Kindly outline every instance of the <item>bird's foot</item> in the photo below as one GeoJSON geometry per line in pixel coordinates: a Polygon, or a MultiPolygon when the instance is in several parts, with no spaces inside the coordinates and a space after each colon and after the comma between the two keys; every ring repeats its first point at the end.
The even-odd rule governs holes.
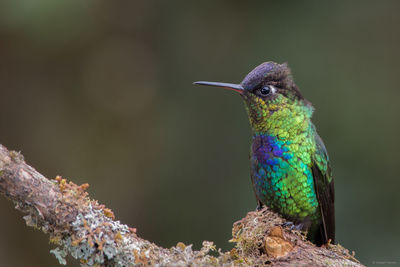
{"type": "Polygon", "coordinates": [[[304,225],[303,223],[295,224],[293,222],[290,221],[283,223],[281,226],[285,228],[290,228],[290,230],[296,230],[300,231],[304,229],[304,225]]]}
{"type": "Polygon", "coordinates": [[[260,211],[263,207],[263,203],[259,201],[257,201],[257,204],[256,211],[260,211]]]}

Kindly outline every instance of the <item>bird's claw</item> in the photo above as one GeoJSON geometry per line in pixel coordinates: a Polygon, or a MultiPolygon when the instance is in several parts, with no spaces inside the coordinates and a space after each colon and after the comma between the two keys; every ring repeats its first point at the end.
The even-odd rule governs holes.
{"type": "Polygon", "coordinates": [[[302,223],[296,224],[292,223],[294,222],[289,221],[284,223],[280,226],[287,228],[290,228],[290,230],[299,230],[299,231],[303,229],[304,225],[302,223]]]}

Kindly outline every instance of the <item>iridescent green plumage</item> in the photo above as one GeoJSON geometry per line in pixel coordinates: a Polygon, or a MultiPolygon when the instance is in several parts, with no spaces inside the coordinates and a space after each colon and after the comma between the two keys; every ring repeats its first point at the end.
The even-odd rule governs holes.
{"type": "Polygon", "coordinates": [[[293,222],[309,229],[309,239],[319,245],[326,243],[330,239],[334,242],[335,229],[334,212],[334,187],[329,165],[329,159],[324,145],[317,133],[311,119],[313,111],[311,103],[304,99],[294,83],[289,69],[286,64],[279,64],[272,62],[265,62],[251,71],[239,85],[204,82],[197,82],[200,84],[217,86],[235,90],[240,93],[244,100],[253,132],[253,137],[251,149],[251,177],[256,197],[259,203],[267,206],[293,222]]]}

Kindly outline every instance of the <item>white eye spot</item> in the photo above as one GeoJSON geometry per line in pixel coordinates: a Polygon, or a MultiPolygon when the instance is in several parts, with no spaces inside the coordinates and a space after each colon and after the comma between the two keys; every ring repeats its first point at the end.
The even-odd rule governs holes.
{"type": "Polygon", "coordinates": [[[277,91],[277,90],[274,86],[270,85],[269,87],[270,87],[272,95],[273,93],[274,95],[277,91]]]}

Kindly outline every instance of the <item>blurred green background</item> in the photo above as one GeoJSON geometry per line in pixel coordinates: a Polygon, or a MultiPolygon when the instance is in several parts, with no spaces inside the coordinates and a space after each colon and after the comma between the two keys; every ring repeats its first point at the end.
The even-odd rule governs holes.
{"type": "MultiPolygon", "coordinates": [[[[192,82],[198,80],[238,82],[254,67],[264,61],[289,62],[297,84],[316,109],[313,120],[329,151],[336,181],[337,241],[349,249],[356,251],[356,255],[365,265],[372,265],[374,261],[394,261],[400,264],[400,208],[399,180],[400,92],[399,88],[400,66],[400,1],[394,1],[155,1],[7,0],[0,3],[0,142],[10,149],[20,150],[31,165],[48,177],[63,176],[79,184],[88,182],[90,195],[113,210],[120,221],[138,229],[140,236],[168,248],[180,241],[199,248],[202,240],[212,240],[225,251],[233,246],[229,242],[232,224],[256,207],[250,181],[248,155],[251,134],[243,104],[239,96],[221,89],[192,86],[192,82]]],[[[3,266],[55,266],[59,263],[49,252],[48,238],[40,232],[27,227],[11,202],[0,197],[0,256],[3,266]]],[[[77,262],[69,259],[68,266],[78,266],[77,262]]]]}

